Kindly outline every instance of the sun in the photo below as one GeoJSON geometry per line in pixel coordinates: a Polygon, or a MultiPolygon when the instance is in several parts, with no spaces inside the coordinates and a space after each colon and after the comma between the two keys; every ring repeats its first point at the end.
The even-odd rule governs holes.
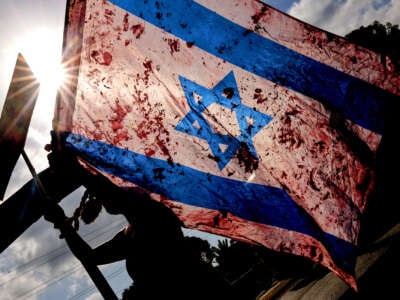
{"type": "Polygon", "coordinates": [[[18,50],[25,58],[32,71],[40,84],[40,89],[39,96],[42,100],[39,102],[45,103],[45,106],[49,107],[49,103],[55,103],[57,92],[65,80],[66,73],[61,63],[61,45],[62,35],[61,38],[59,32],[50,28],[40,27],[28,31],[16,40],[16,47],[18,50]]]}
{"type": "Polygon", "coordinates": [[[62,54],[63,32],[60,28],[56,27],[53,28],[45,26],[33,26],[30,28],[26,28],[18,35],[10,36],[8,44],[2,49],[2,53],[11,61],[15,59],[20,52],[40,85],[38,93],[38,97],[33,112],[32,120],[30,124],[28,137],[36,143],[44,145],[49,142],[49,132],[52,128],[52,120],[54,116],[58,92],[68,86],[66,73],[62,65],[62,54]]]}

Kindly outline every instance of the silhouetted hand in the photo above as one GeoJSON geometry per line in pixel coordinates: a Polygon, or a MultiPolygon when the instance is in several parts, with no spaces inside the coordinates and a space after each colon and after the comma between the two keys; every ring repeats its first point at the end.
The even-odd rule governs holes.
{"type": "Polygon", "coordinates": [[[53,223],[55,228],[61,228],[64,222],[67,222],[67,218],[63,210],[59,205],[54,203],[54,204],[49,201],[50,203],[46,205],[45,206],[43,214],[44,215],[44,219],[48,221],[49,222],[53,223]]]}

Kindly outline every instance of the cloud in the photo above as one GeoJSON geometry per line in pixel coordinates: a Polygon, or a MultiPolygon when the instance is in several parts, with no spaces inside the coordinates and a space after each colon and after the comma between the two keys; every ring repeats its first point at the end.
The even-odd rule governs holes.
{"type": "MultiPolygon", "coordinates": [[[[43,293],[50,296],[61,292],[65,295],[74,296],[83,292],[95,292],[96,288],[91,288],[93,283],[79,261],[73,257],[64,240],[59,238],[59,231],[54,229],[51,224],[41,219],[22,234],[19,239],[3,252],[0,258],[0,289],[7,292],[0,299],[17,299],[21,296],[37,299],[43,293]]],[[[127,222],[121,217],[109,215],[103,212],[96,222],[90,225],[81,224],[80,235],[94,247],[115,235],[127,222]]],[[[71,215],[80,199],[81,191],[79,190],[63,203],[67,215],[71,215]]],[[[109,266],[105,266],[106,271],[109,266]]]]}
{"type": "MultiPolygon", "coordinates": [[[[39,278],[34,273],[30,273],[16,280],[10,281],[5,284],[0,284],[1,290],[1,299],[6,300],[14,300],[34,292],[37,286],[40,286],[41,282],[39,278]]],[[[5,278],[9,274],[0,272],[0,278],[5,278]]]]}
{"type": "Polygon", "coordinates": [[[78,264],[76,260],[75,262],[65,246],[65,242],[59,240],[57,234],[49,223],[41,220],[34,224],[9,247],[2,254],[0,264],[0,270],[4,272],[0,276],[0,286],[2,291],[6,291],[5,299],[16,299],[23,296],[33,299],[51,284],[58,281],[60,274],[66,274],[71,267],[78,264]]]}
{"type": "Polygon", "coordinates": [[[97,292],[93,294],[88,297],[87,300],[101,300],[104,298],[100,295],[101,294],[97,292]]]}
{"type": "Polygon", "coordinates": [[[308,0],[301,0],[298,2],[294,3],[288,11],[289,14],[303,21],[333,33],[343,36],[352,31],[360,27],[369,25],[376,20],[384,24],[387,22],[394,24],[400,24],[400,1],[396,0],[366,0],[362,1],[354,0],[322,0],[318,1],[308,0]]]}

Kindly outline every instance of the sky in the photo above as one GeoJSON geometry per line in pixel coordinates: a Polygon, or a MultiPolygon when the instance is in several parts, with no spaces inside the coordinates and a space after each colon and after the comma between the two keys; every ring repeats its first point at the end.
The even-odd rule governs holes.
{"type": "MultiPolygon", "coordinates": [[[[22,53],[41,83],[41,89],[33,115],[25,147],[25,151],[38,172],[48,167],[44,145],[50,141],[50,134],[56,91],[56,79],[59,72],[66,1],[58,0],[1,0],[0,16],[0,109],[3,105],[18,53],[22,53]]],[[[81,265],[70,253],[63,240],[58,239],[59,232],[42,218],[26,231],[7,249],[0,254],[0,289],[1,299],[87,299],[91,300],[102,299],[81,265]]],[[[368,25],[375,20],[385,23],[400,24],[400,0],[296,0],[265,0],[268,4],[314,26],[342,36],[363,25],[368,25]]],[[[110,238],[126,224],[122,218],[108,216],[103,212],[94,224],[83,226],[79,233],[92,247],[110,238]]],[[[129,286],[131,281],[125,270],[124,264],[121,262],[100,268],[119,298],[124,288],[129,286]]],[[[12,175],[5,199],[6,199],[32,178],[24,162],[20,158],[12,175]]],[[[83,191],[79,189],[64,199],[61,203],[68,216],[78,204],[83,191]]],[[[191,230],[185,230],[185,234],[199,236],[208,240],[213,246],[218,242],[219,237],[191,230]]]]}

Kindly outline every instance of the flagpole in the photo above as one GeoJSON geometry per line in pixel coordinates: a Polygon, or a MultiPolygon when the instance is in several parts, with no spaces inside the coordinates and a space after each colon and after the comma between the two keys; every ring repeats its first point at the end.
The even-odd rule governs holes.
{"type": "MultiPolygon", "coordinates": [[[[65,237],[67,244],[73,253],[79,253],[78,243],[85,246],[90,247],[77,233],[69,222],[67,222],[62,208],[54,201],[52,201],[45,188],[29,158],[23,148],[22,150],[22,156],[30,171],[44,203],[46,214],[49,214],[57,212],[62,214],[62,218],[59,214],[53,218],[58,223],[63,223],[61,224],[57,224],[57,228],[61,231],[61,235],[65,237]]],[[[90,261],[90,258],[79,255],[78,259],[80,260],[85,269],[104,299],[118,300],[113,290],[99,269],[94,263],[90,261]]]]}

